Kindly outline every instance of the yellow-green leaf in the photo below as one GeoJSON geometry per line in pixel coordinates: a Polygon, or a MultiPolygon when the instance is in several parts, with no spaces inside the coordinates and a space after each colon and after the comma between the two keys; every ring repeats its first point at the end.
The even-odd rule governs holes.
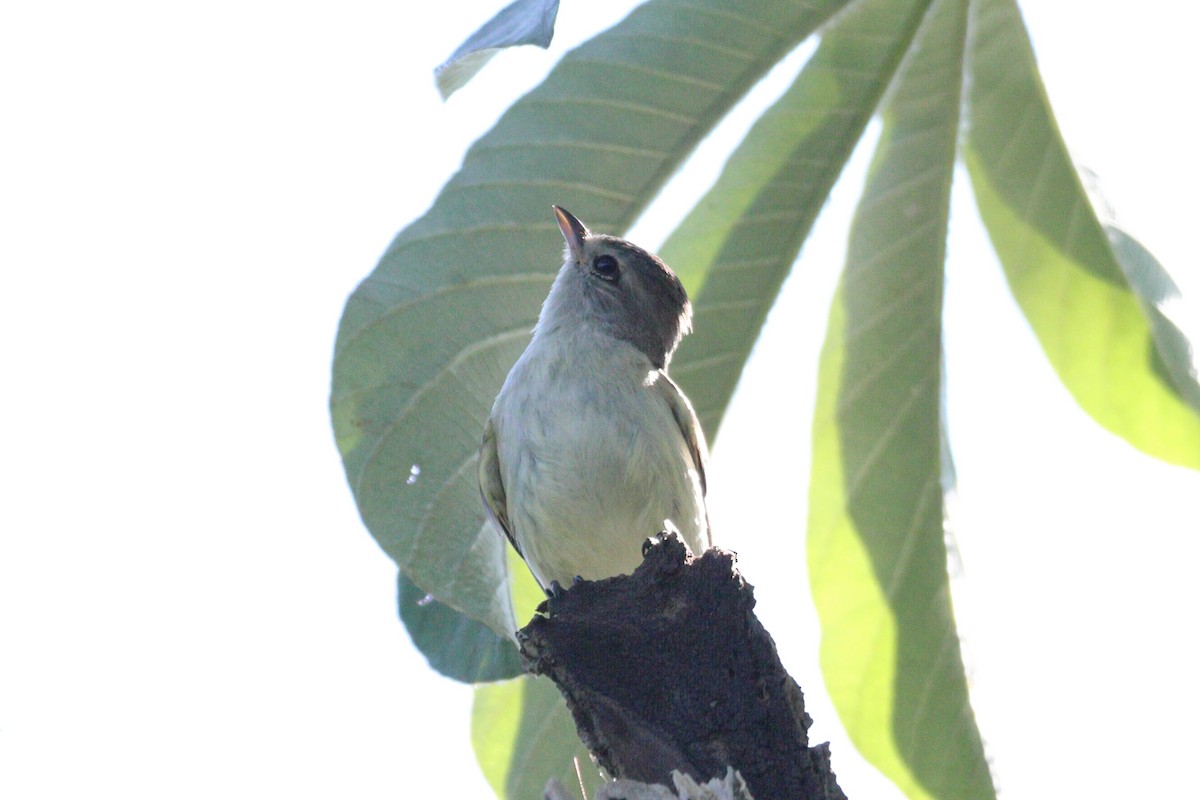
{"type": "Polygon", "coordinates": [[[972,4],[973,45],[967,54],[971,79],[965,156],[980,213],[1005,271],[1010,288],[1058,376],[1080,406],[1100,424],[1144,452],[1168,462],[1200,469],[1200,417],[1161,367],[1155,329],[1121,267],[1088,199],[1054,122],[1017,7],[1012,0],[975,0],[972,4]]]}
{"type": "Polygon", "coordinates": [[[845,270],[834,302],[820,364],[810,496],[808,555],[812,588],[822,628],[821,663],[827,687],[846,728],[859,750],[911,798],[993,798],[994,792],[970,704],[950,599],[943,529],[941,366],[943,263],[958,122],[967,0],[937,0],[930,9],[884,110],[882,134],[851,229],[845,270]]]}
{"type": "Polygon", "coordinates": [[[598,782],[598,774],[587,751],[579,741],[571,715],[557,689],[548,679],[525,676],[509,681],[477,686],[472,717],[472,744],[486,779],[501,800],[524,800],[541,797],[547,780],[557,778],[567,787],[577,787],[576,759],[589,790],[598,782]]]}
{"type": "Polygon", "coordinates": [[[708,435],[714,436],[756,339],[802,244],[912,40],[930,0],[872,0],[849,7],[823,30],[820,45],[788,91],[758,120],[729,159],[719,179],[665,242],[660,255],[676,268],[694,298],[694,334],[684,339],[671,365],[671,374],[686,390],[708,435]]]}

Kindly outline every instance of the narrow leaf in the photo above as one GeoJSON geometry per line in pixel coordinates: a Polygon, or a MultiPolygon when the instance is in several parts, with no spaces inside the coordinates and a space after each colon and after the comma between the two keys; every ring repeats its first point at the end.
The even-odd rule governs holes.
{"type": "Polygon", "coordinates": [[[821,661],[826,684],[845,726],[860,751],[912,798],[993,798],[994,792],[970,705],[950,598],[943,530],[941,383],[941,317],[946,229],[957,134],[967,0],[936,0],[926,17],[883,114],[883,131],[851,229],[846,266],[831,314],[820,366],[810,498],[808,553],[812,588],[822,627],[821,661]]]}
{"type": "Polygon", "coordinates": [[[524,676],[513,680],[476,687],[475,701],[472,716],[472,744],[485,778],[502,800],[523,800],[540,797],[548,779],[557,778],[567,787],[578,786],[575,768],[576,758],[586,780],[598,774],[588,752],[579,741],[571,715],[556,687],[547,679],[524,676]]]}
{"type": "Polygon", "coordinates": [[[501,539],[484,528],[475,475],[477,446],[488,410],[507,372],[523,348],[561,258],[562,241],[549,210],[552,203],[564,204],[597,231],[623,232],[694,145],[760,76],[846,1],[827,0],[803,6],[780,0],[750,4],[718,0],[699,5],[671,0],[651,0],[611,30],[567,54],[542,85],[516,103],[469,151],[463,165],[426,214],[399,234],[377,267],[347,301],[335,346],[331,414],[346,473],[367,528],[419,588],[506,636],[514,627],[501,539]]]}
{"type": "Polygon", "coordinates": [[[665,261],[675,267],[694,297],[694,334],[684,339],[670,369],[672,376],[681,383],[694,405],[704,430],[713,437],[767,315],[815,219],[910,44],[930,0],[873,0],[853,5],[823,29],[820,45],[788,91],[758,120],[729,159],[719,179],[673,233],[660,251],[665,261]]]}
{"type": "Polygon", "coordinates": [[[1100,424],[1144,452],[1168,462],[1200,469],[1200,418],[1162,367],[1161,349],[1174,346],[1155,342],[1161,328],[1152,325],[1121,267],[1063,145],[1038,74],[1029,41],[1014,0],[975,0],[972,5],[972,46],[968,54],[971,81],[965,154],[979,210],[1004,269],[1010,288],[1061,381],[1082,408],[1100,424]]]}
{"type": "Polygon", "coordinates": [[[558,0],[516,0],[499,12],[459,46],[449,59],[434,70],[435,79],[442,98],[446,99],[470,80],[499,50],[520,45],[534,45],[546,49],[552,40],[559,4],[558,0]]]}

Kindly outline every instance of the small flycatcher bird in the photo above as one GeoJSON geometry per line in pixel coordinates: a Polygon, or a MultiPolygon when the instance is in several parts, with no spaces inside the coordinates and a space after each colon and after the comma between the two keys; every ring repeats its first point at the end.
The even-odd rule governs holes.
{"type": "Polygon", "coordinates": [[[566,244],[565,260],[544,303],[529,346],[514,365],[496,399],[484,431],[479,466],[480,491],[491,523],[507,536],[545,590],[555,582],[566,586],[577,576],[591,580],[631,573],[641,560],[643,541],[671,524],[697,555],[712,545],[705,500],[707,447],[692,405],[665,372],[674,350],[691,327],[691,307],[681,282],[658,257],[621,238],[591,232],[567,210],[552,207],[566,244]]]}

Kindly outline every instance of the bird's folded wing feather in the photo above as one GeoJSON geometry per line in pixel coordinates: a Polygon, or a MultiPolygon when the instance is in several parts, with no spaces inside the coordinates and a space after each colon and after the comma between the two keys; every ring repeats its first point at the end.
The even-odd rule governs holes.
{"type": "MultiPolygon", "coordinates": [[[[707,494],[706,471],[708,456],[708,448],[700,425],[691,403],[670,377],[660,370],[660,378],[654,384],[655,388],[667,402],[686,442],[699,478],[702,492],[707,494]]],[[[708,535],[711,542],[711,528],[708,535]]]]}
{"type": "Polygon", "coordinates": [[[479,458],[478,475],[480,491],[484,506],[492,525],[505,535],[520,555],[521,551],[513,535],[507,512],[507,500],[500,470],[495,428],[490,418],[485,426],[479,458]]]}

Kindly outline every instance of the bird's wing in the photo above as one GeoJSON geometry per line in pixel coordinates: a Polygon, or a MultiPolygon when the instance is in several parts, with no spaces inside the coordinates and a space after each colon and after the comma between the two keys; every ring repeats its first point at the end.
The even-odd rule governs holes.
{"type": "MultiPolygon", "coordinates": [[[[665,399],[686,442],[699,478],[702,492],[707,494],[706,473],[708,450],[704,435],[691,403],[670,377],[660,370],[660,377],[654,385],[659,393],[665,399]]],[[[707,512],[705,526],[708,527],[707,512]]],[[[711,541],[711,528],[708,534],[711,541]]]]}
{"type": "Polygon", "coordinates": [[[478,476],[480,491],[486,513],[494,528],[505,535],[520,555],[521,551],[513,535],[507,512],[507,499],[500,471],[495,428],[490,417],[485,426],[479,457],[478,476]]]}

